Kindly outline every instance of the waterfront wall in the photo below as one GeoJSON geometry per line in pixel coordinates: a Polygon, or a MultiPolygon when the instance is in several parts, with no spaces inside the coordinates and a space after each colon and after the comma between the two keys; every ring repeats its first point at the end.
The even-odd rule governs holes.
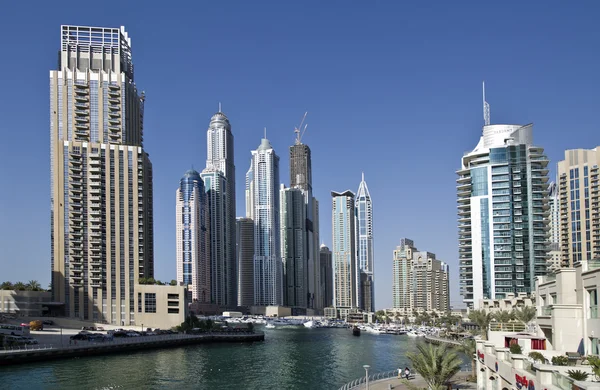
{"type": "Polygon", "coordinates": [[[225,342],[247,342],[264,341],[264,332],[242,334],[218,334],[186,335],[152,336],[118,339],[112,342],[105,342],[93,343],[81,342],[77,345],[72,345],[64,347],[46,347],[36,348],[30,345],[27,349],[0,351],[0,365],[22,364],[48,360],[111,354],[116,353],[128,353],[143,350],[169,348],[206,343],[225,342]]]}

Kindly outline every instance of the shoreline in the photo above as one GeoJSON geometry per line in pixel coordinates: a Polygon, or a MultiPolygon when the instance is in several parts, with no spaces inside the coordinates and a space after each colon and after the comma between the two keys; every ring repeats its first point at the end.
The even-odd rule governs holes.
{"type": "Polygon", "coordinates": [[[59,347],[42,347],[27,349],[0,351],[0,366],[6,366],[20,364],[25,364],[43,361],[112,354],[119,353],[135,352],[145,350],[173,348],[189,345],[209,343],[249,342],[264,341],[264,331],[244,334],[237,333],[221,334],[210,334],[194,335],[182,334],[163,336],[147,336],[108,342],[79,342],[82,344],[59,347]]]}

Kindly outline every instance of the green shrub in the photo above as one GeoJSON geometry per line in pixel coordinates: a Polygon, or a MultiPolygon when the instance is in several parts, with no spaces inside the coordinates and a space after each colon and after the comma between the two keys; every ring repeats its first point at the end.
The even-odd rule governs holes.
{"type": "Polygon", "coordinates": [[[579,381],[584,381],[588,379],[589,373],[579,370],[568,370],[567,373],[570,378],[579,381]]]}
{"type": "Polygon", "coordinates": [[[536,362],[544,363],[546,362],[546,358],[539,352],[533,351],[534,352],[530,352],[528,356],[536,362]]]}
{"type": "Polygon", "coordinates": [[[553,365],[562,366],[567,366],[568,364],[568,357],[564,356],[555,356],[553,357],[552,357],[551,361],[553,365]]]}
{"type": "Polygon", "coordinates": [[[510,345],[510,353],[513,354],[522,354],[522,349],[520,345],[518,344],[514,344],[510,345]]]}

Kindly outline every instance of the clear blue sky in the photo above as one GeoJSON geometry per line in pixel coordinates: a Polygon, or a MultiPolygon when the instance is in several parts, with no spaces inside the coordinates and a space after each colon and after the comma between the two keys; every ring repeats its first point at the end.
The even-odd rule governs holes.
{"type": "Polygon", "coordinates": [[[114,27],[124,25],[131,36],[137,84],[147,95],[144,145],[154,164],[155,246],[155,276],[166,281],[175,277],[175,191],[182,174],[192,165],[203,169],[206,156],[206,128],[220,101],[233,126],[236,154],[238,215],[244,215],[244,175],[250,162],[250,150],[258,147],[264,128],[281,159],[281,179],[288,185],[288,148],[293,142],[293,130],[306,110],[309,127],[304,140],[312,149],[315,193],[321,204],[321,241],[331,245],[331,190],[357,189],[363,170],[374,200],[376,260],[376,307],[392,306],[392,252],[402,236],[412,238],[419,249],[431,251],[451,265],[451,302],[459,303],[458,286],[455,175],[463,152],[475,147],[482,125],[481,80],[486,80],[492,123],[534,123],[535,144],[545,147],[554,167],[566,148],[592,148],[600,144],[597,120],[600,59],[598,22],[600,3],[592,1],[565,2],[479,1],[389,1],[193,1],[93,3],[5,2],[0,13],[1,54],[0,79],[0,280],[38,280],[46,286],[50,279],[49,166],[49,70],[56,67],[60,24],[92,25],[114,27]]]}

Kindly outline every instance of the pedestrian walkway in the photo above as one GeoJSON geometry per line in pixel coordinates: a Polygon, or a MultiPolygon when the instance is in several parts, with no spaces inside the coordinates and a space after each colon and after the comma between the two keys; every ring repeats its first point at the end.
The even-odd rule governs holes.
{"type": "MultiPolygon", "coordinates": [[[[390,378],[369,383],[369,390],[387,390],[391,389],[396,390],[406,389],[408,388],[402,379],[390,378]]],[[[452,385],[452,389],[477,389],[477,384],[472,382],[467,382],[466,380],[471,374],[471,372],[459,372],[451,381],[452,385]]],[[[427,384],[417,373],[414,378],[409,381],[410,384],[419,388],[427,389],[427,384]]],[[[362,390],[366,389],[366,385],[362,384],[360,387],[356,388],[362,390]]]]}

